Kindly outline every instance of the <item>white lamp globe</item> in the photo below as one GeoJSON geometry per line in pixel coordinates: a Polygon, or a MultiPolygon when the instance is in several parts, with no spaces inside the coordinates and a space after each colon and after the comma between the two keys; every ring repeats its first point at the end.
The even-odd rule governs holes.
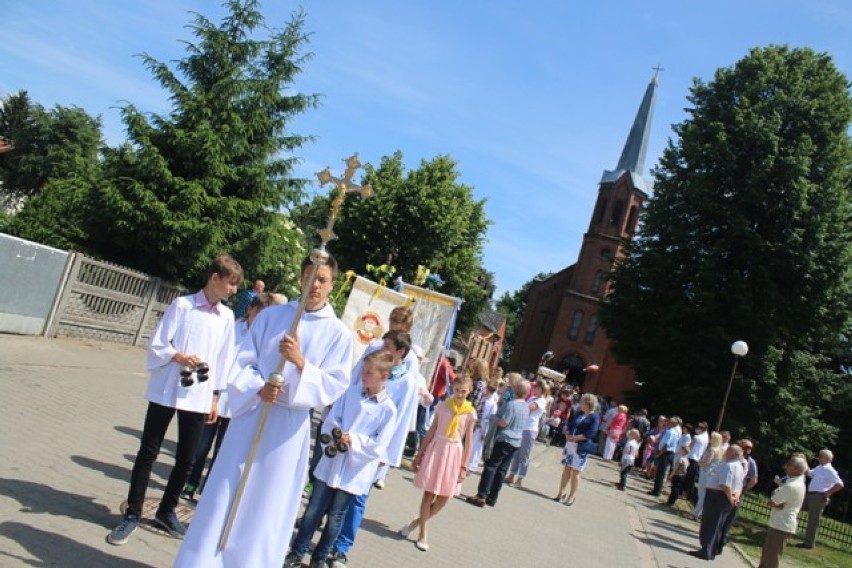
{"type": "Polygon", "coordinates": [[[748,352],[749,348],[746,342],[740,340],[735,342],[731,346],[731,351],[733,355],[740,357],[744,357],[748,352]]]}

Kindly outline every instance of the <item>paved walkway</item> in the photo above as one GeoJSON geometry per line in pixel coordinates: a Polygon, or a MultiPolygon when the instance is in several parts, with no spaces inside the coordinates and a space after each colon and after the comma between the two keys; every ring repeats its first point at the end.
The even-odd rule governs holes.
{"type": "MultiPolygon", "coordinates": [[[[143,397],[146,380],[144,350],[109,344],[0,335],[0,500],[0,566],[125,567],[170,567],[180,542],[150,530],[138,530],[126,546],[114,547],[105,542],[106,533],[119,519],[118,506],[126,496],[129,475],[136,452],[146,404],[143,397]]],[[[384,490],[373,492],[356,546],[350,555],[350,566],[376,568],[403,566],[533,566],[664,567],[710,566],[685,554],[697,546],[697,524],[683,519],[645,494],[649,485],[633,477],[624,494],[612,488],[617,476],[615,465],[593,460],[588,467],[575,506],[569,507],[553,502],[560,473],[558,449],[536,445],[525,489],[505,488],[497,507],[478,509],[457,498],[434,520],[430,529],[430,550],[424,554],[395,534],[397,529],[416,515],[420,497],[407,471],[393,471],[384,490]]],[[[152,477],[150,495],[156,497],[166,484],[176,432],[172,428],[152,477]]],[[[747,566],[733,549],[711,564],[719,568],[747,566]]],[[[474,475],[465,483],[464,494],[472,493],[479,478],[474,475]]]]}

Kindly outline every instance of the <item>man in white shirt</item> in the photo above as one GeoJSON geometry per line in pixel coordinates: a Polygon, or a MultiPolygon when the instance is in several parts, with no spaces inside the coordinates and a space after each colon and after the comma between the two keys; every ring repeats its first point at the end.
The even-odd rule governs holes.
{"type": "Polygon", "coordinates": [[[699,532],[700,550],[689,551],[690,555],[706,560],[713,560],[721,545],[725,521],[740,499],[743,487],[745,473],[742,465],[743,455],[742,448],[736,445],[731,445],[725,452],[725,461],[718,466],[708,480],[703,513],[699,532]]]}
{"type": "Polygon", "coordinates": [[[802,457],[792,457],[785,465],[786,481],[774,491],[768,504],[771,510],[768,529],[761,555],[759,568],[778,568],[786,540],[790,537],[795,535],[797,527],[797,519],[805,494],[804,474],[807,470],[807,464],[802,457]]]}
{"type": "Polygon", "coordinates": [[[707,422],[699,422],[695,428],[695,434],[691,440],[687,457],[689,465],[684,482],[684,492],[689,499],[694,489],[699,469],[698,463],[709,443],[709,436],[707,432],[707,422]]]}
{"type": "Polygon", "coordinates": [[[162,317],[149,341],[147,353],[147,366],[150,373],[146,396],[149,402],[138,452],[132,471],[124,520],[107,535],[107,542],[114,545],[124,545],[138,526],[153,463],[157,458],[168,427],[174,415],[178,416],[178,441],[174,465],[154,519],[155,523],[176,538],[182,538],[186,531],[174,511],[193,464],[193,459],[205,422],[214,423],[218,418],[218,392],[226,387],[227,373],[234,354],[234,313],[221,302],[234,294],[243,277],[241,266],[229,255],[221,255],[213,260],[207,271],[207,283],[203,289],[194,294],[175,299],[162,317]],[[208,372],[199,371],[201,362],[207,364],[208,372]]]}
{"type": "Polygon", "coordinates": [[[810,549],[814,547],[820,520],[825,507],[829,503],[831,495],[843,490],[844,484],[832,464],[833,454],[829,449],[822,449],[818,456],[819,465],[809,472],[809,476],[811,480],[805,497],[804,506],[808,514],[808,523],[804,542],[795,545],[800,548],[810,549]]]}

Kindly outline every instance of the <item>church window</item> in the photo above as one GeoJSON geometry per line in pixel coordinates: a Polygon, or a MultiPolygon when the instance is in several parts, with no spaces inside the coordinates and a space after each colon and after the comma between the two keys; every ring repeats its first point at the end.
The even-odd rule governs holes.
{"type": "Polygon", "coordinates": [[[624,201],[620,200],[615,203],[610,219],[610,225],[615,226],[619,226],[621,223],[623,214],[624,206],[624,201]]]}
{"type": "Polygon", "coordinates": [[[598,318],[596,314],[591,316],[586,331],[584,338],[584,342],[586,345],[590,345],[593,343],[595,335],[598,325],[598,318]]]}
{"type": "Polygon", "coordinates": [[[576,310],[574,313],[569,331],[569,339],[577,339],[582,321],[583,317],[583,313],[582,310],[576,310]]]}
{"type": "Polygon", "coordinates": [[[601,290],[603,279],[603,275],[604,277],[603,271],[599,270],[595,273],[591,287],[591,293],[596,294],[601,290]]]}
{"type": "Polygon", "coordinates": [[[608,262],[612,260],[612,251],[608,248],[603,248],[600,252],[600,257],[602,261],[608,262]]]}
{"type": "Polygon", "coordinates": [[[605,198],[599,200],[598,205],[598,209],[596,213],[595,222],[596,224],[600,224],[603,221],[607,206],[608,202],[609,201],[605,198]]]}
{"type": "Polygon", "coordinates": [[[627,225],[626,230],[628,234],[633,235],[636,230],[638,211],[638,207],[634,204],[630,209],[628,217],[627,225]]]}

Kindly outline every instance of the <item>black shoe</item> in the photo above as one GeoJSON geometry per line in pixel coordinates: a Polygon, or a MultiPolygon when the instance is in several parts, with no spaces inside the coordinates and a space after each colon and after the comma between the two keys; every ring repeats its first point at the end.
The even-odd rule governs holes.
{"type": "Polygon", "coordinates": [[[186,529],[182,523],[178,519],[174,511],[163,513],[158,511],[155,515],[154,519],[154,523],[169,533],[172,537],[182,539],[186,533],[186,529]]]}
{"type": "Polygon", "coordinates": [[[345,553],[338,551],[333,551],[329,557],[326,562],[328,563],[331,568],[346,568],[347,564],[347,557],[345,553]]]}
{"type": "Polygon", "coordinates": [[[491,507],[494,507],[496,503],[496,499],[495,499],[487,498],[489,499],[485,499],[485,504],[491,507]]]}
{"type": "Polygon", "coordinates": [[[709,560],[702,552],[701,550],[692,550],[694,551],[689,551],[688,554],[694,557],[705,560],[709,560]]]}
{"type": "Polygon", "coordinates": [[[286,557],[282,568],[300,568],[302,565],[302,557],[291,552],[286,557]]]}
{"type": "Polygon", "coordinates": [[[795,545],[794,546],[798,548],[805,549],[813,549],[814,547],[813,545],[809,545],[803,542],[795,545]]]}

